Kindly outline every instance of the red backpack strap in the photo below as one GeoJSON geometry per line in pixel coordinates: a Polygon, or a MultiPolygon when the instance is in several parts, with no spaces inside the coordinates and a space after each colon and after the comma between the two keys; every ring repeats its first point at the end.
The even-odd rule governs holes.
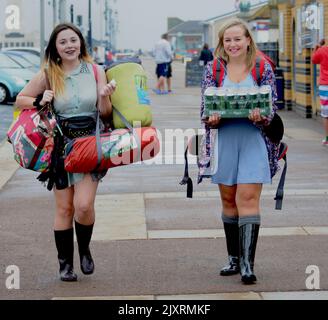
{"type": "Polygon", "coordinates": [[[253,78],[259,86],[260,86],[265,65],[265,59],[260,56],[256,56],[256,59],[255,64],[252,70],[252,74],[253,78]]]}
{"type": "Polygon", "coordinates": [[[98,72],[96,64],[92,64],[93,71],[96,82],[98,83],[98,72]]]}
{"type": "Polygon", "coordinates": [[[219,88],[222,84],[223,79],[224,75],[224,63],[222,59],[218,58],[215,58],[213,62],[213,70],[212,75],[217,84],[217,85],[219,88]],[[218,64],[219,61],[219,66],[218,64]]]}
{"type": "Polygon", "coordinates": [[[212,75],[215,81],[216,80],[217,82],[216,76],[217,68],[218,60],[217,58],[213,60],[212,71],[212,75]]]}

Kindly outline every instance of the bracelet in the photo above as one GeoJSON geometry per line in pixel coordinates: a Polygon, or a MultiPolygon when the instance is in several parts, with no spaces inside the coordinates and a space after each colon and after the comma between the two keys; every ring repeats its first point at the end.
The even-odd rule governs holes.
{"type": "Polygon", "coordinates": [[[39,112],[44,106],[40,105],[40,103],[43,97],[43,94],[39,94],[36,98],[33,103],[33,107],[34,106],[36,107],[39,112]]]}

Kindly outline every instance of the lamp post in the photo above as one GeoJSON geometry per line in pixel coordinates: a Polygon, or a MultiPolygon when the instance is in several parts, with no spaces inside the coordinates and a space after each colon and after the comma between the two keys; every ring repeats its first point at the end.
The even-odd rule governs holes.
{"type": "Polygon", "coordinates": [[[88,39],[89,49],[91,53],[92,51],[92,29],[91,12],[91,0],[88,0],[88,39]]]}
{"type": "Polygon", "coordinates": [[[45,12],[45,5],[44,0],[40,0],[40,65],[42,64],[44,53],[45,46],[44,42],[45,34],[45,22],[44,18],[45,12]]]}
{"type": "Polygon", "coordinates": [[[55,0],[53,0],[52,4],[53,2],[53,29],[56,25],[57,23],[57,1],[55,0]]]}
{"type": "Polygon", "coordinates": [[[70,6],[70,21],[73,25],[74,21],[74,6],[72,3],[70,6]]]}

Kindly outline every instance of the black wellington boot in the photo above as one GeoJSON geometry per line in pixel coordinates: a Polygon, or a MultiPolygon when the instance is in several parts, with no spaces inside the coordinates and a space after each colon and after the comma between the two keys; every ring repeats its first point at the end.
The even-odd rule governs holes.
{"type": "Polygon", "coordinates": [[[73,228],[66,230],[55,230],[54,233],[56,245],[58,253],[58,258],[60,269],[59,268],[60,278],[63,281],[77,281],[77,276],[74,271],[73,268],[74,243],[73,240],[73,228]]]}
{"type": "Polygon", "coordinates": [[[87,275],[92,274],[94,271],[94,262],[90,252],[89,246],[93,230],[93,225],[95,224],[89,225],[83,225],[75,221],[75,228],[78,245],[79,249],[80,261],[80,266],[83,273],[87,275]]]}
{"type": "Polygon", "coordinates": [[[257,280],[254,271],[254,262],[257,242],[260,225],[258,224],[247,223],[239,227],[240,251],[240,267],[241,281],[245,284],[253,284],[257,280]]]}
{"type": "Polygon", "coordinates": [[[227,276],[231,275],[238,274],[240,269],[239,268],[239,228],[238,223],[224,223],[224,227],[226,238],[227,249],[228,255],[228,264],[221,269],[220,271],[220,275],[223,276],[227,276]]]}

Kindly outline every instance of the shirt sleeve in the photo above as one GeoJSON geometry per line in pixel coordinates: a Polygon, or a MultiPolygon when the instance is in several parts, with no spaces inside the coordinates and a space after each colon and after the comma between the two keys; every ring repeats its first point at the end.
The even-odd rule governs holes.
{"type": "Polygon", "coordinates": [[[315,64],[320,64],[321,62],[322,57],[320,48],[318,49],[313,53],[312,58],[312,63],[315,64]]]}
{"type": "Polygon", "coordinates": [[[276,86],[276,80],[275,75],[270,64],[266,62],[265,63],[264,71],[262,75],[261,86],[264,85],[270,85],[271,89],[272,103],[272,110],[271,114],[267,117],[266,123],[263,125],[269,124],[277,110],[277,107],[275,103],[276,102],[278,98],[276,86]]]}

